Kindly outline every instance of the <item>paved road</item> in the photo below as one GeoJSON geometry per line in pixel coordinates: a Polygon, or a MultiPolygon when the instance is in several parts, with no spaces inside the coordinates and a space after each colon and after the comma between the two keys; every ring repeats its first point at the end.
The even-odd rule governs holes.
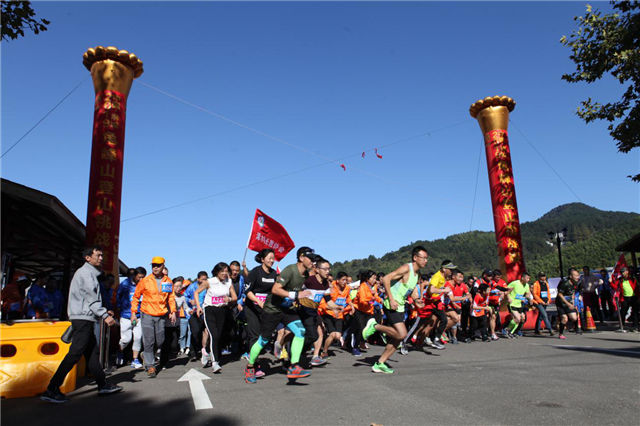
{"type": "Polygon", "coordinates": [[[35,398],[2,400],[2,426],[40,426],[44,424],[89,425],[139,424],[145,425],[368,425],[375,423],[387,426],[394,425],[636,425],[640,424],[640,335],[601,332],[582,336],[569,335],[565,342],[555,338],[533,336],[496,342],[453,345],[429,355],[416,351],[406,356],[395,354],[390,363],[397,370],[394,375],[373,374],[369,367],[382,348],[372,348],[359,359],[337,350],[327,366],[314,369],[311,377],[290,385],[278,364],[274,363],[267,369],[268,375],[253,386],[243,383],[243,362],[234,362],[223,366],[223,373],[215,375],[182,357],[155,379],[148,379],[144,372],[132,373],[125,366],[110,379],[124,386],[124,393],[102,398],[95,396],[95,388],[85,378],[66,405],[50,405],[35,398]],[[212,379],[203,382],[214,409],[196,411],[188,383],[176,381],[194,366],[212,379]]]}

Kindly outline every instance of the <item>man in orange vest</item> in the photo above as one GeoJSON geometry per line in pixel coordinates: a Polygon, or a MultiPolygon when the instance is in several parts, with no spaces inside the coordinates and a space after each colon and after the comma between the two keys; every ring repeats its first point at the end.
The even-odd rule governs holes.
{"type": "Polygon", "coordinates": [[[169,318],[172,324],[177,324],[177,313],[172,280],[163,273],[165,259],[161,257],[154,257],[151,262],[152,273],[141,280],[137,286],[131,303],[132,321],[134,328],[136,315],[140,303],[142,335],[144,348],[143,357],[144,365],[150,378],[156,378],[157,372],[154,364],[156,348],[161,348],[165,337],[165,322],[169,313],[169,318]]]}

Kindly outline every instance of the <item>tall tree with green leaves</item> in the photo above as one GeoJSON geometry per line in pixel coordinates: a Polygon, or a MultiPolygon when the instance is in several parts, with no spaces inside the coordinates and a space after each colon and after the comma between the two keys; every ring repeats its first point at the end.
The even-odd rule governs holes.
{"type": "Polygon", "coordinates": [[[35,19],[35,12],[28,1],[1,1],[1,36],[3,41],[14,40],[21,36],[25,36],[25,30],[28,29],[37,34],[42,31],[46,31],[50,22],[45,19],[35,19]]]}
{"type": "MultiPolygon", "coordinates": [[[[619,101],[602,104],[589,98],[577,110],[577,114],[587,123],[597,120],[605,120],[609,122],[608,130],[615,141],[620,152],[627,153],[633,149],[640,147],[640,12],[640,3],[636,0],[631,1],[612,1],[614,13],[604,14],[588,5],[585,16],[574,17],[579,27],[569,37],[563,36],[559,42],[573,50],[570,58],[576,65],[576,71],[561,78],[571,83],[580,82],[592,83],[602,78],[605,74],[609,74],[627,88],[619,101]]],[[[640,183],[640,174],[627,176],[640,183]]]]}

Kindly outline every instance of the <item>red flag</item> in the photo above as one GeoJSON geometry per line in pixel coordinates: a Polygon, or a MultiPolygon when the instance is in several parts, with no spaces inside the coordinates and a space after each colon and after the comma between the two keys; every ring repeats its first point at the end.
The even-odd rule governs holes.
{"type": "Polygon", "coordinates": [[[262,212],[257,208],[252,225],[252,231],[249,241],[248,248],[254,251],[259,251],[266,248],[274,250],[276,260],[279,261],[283,258],[296,246],[283,226],[279,223],[262,212]]]}
{"type": "Polygon", "coordinates": [[[346,166],[343,164],[341,164],[340,167],[343,168],[344,171],[346,171],[346,166]]]}
{"type": "Polygon", "coordinates": [[[365,158],[365,153],[363,150],[362,154],[362,158],[365,158]]]}
{"type": "Polygon", "coordinates": [[[378,151],[376,147],[375,149],[375,153],[378,158],[381,159],[383,158],[383,156],[378,154],[378,151]]]}
{"type": "Polygon", "coordinates": [[[620,276],[621,278],[621,273],[620,269],[623,267],[627,267],[626,259],[625,258],[624,253],[621,253],[619,258],[610,277],[610,284],[613,291],[612,298],[613,303],[616,310],[618,309],[618,303],[620,296],[621,287],[621,283],[620,276]]]}

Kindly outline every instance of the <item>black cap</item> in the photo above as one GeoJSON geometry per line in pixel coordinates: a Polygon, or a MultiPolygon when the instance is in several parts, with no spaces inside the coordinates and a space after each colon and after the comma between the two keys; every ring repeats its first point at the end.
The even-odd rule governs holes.
{"type": "Polygon", "coordinates": [[[541,272],[538,273],[538,277],[540,278],[541,277],[546,277],[546,273],[545,273],[541,271],[541,272]]]}
{"type": "Polygon", "coordinates": [[[315,253],[314,249],[304,246],[300,248],[299,248],[297,252],[297,258],[299,259],[300,256],[304,256],[308,258],[313,262],[316,260],[317,256],[315,253]]]}
{"type": "Polygon", "coordinates": [[[490,269],[486,269],[485,271],[484,269],[483,275],[493,276],[493,271],[490,269]]]}

